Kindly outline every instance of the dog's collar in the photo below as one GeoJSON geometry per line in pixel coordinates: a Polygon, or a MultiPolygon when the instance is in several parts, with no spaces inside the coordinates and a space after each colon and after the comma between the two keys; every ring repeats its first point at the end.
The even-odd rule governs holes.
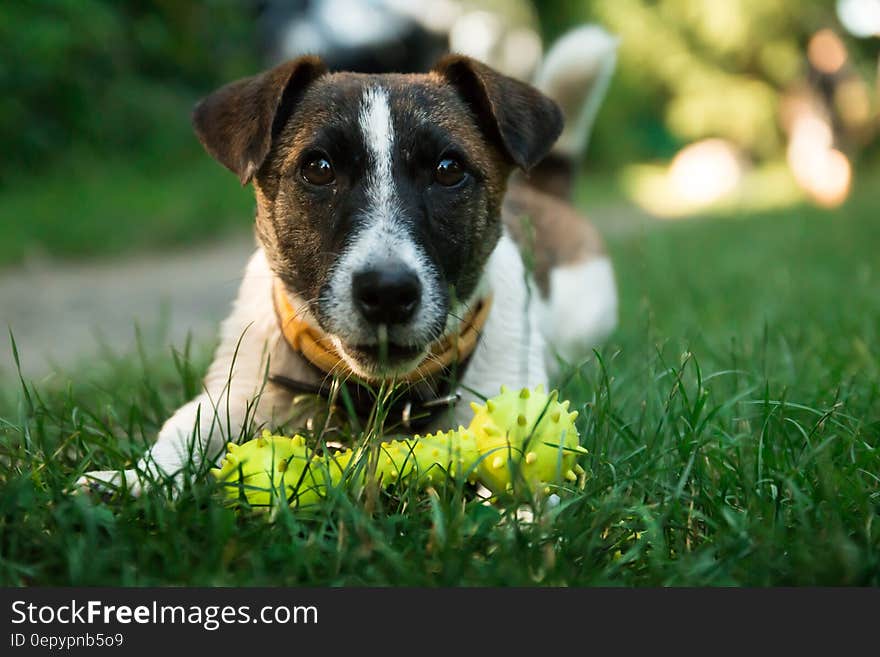
{"type": "MultiPolygon", "coordinates": [[[[428,355],[413,372],[390,382],[404,384],[388,410],[388,418],[399,418],[392,424],[408,431],[417,430],[425,427],[441,414],[456,404],[460,397],[455,391],[456,384],[463,374],[477,344],[491,305],[491,297],[487,296],[482,298],[473,306],[454,333],[448,334],[431,345],[428,355]]],[[[270,381],[286,388],[297,394],[312,394],[327,398],[333,404],[336,397],[333,381],[340,381],[353,411],[359,416],[368,417],[376,402],[368,384],[378,381],[366,381],[366,386],[351,370],[335,349],[328,335],[301,318],[293,307],[281,281],[273,282],[273,294],[275,309],[282,335],[289,346],[304,357],[319,373],[325,375],[322,382],[318,385],[291,379],[282,375],[270,375],[270,381]]]]}
{"type": "MultiPolygon", "coordinates": [[[[358,377],[338,353],[327,334],[301,317],[291,303],[282,282],[276,278],[273,284],[273,296],[275,309],[282,335],[289,346],[322,372],[337,375],[341,378],[358,377]]],[[[476,347],[491,306],[491,296],[487,295],[477,301],[462,320],[457,332],[447,334],[430,345],[428,355],[412,372],[395,378],[397,382],[413,384],[442,375],[455,365],[466,362],[476,347]]]]}

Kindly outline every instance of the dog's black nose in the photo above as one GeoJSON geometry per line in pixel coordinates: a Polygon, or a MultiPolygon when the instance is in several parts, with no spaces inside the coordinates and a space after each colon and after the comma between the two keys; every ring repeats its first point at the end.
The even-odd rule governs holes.
{"type": "Polygon", "coordinates": [[[366,320],[373,324],[401,324],[410,320],[418,307],[421,296],[421,284],[416,273],[401,263],[390,263],[356,273],[353,278],[353,297],[357,307],[366,320]]]}

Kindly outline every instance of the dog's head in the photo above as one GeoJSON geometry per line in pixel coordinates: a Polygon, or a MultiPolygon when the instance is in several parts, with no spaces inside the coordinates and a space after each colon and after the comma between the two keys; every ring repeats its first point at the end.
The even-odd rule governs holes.
{"type": "Polygon", "coordinates": [[[563,126],[558,107],[537,90],[464,56],[452,56],[442,59],[430,73],[421,75],[328,73],[319,59],[306,56],[219,89],[196,106],[193,117],[196,133],[210,154],[238,175],[243,184],[253,180],[257,198],[257,234],[276,276],[303,302],[353,371],[365,377],[408,373],[424,358],[428,345],[455,321],[456,303],[468,301],[475,292],[484,267],[501,234],[500,208],[508,176],[514,167],[529,168],[545,157],[563,126]]]}

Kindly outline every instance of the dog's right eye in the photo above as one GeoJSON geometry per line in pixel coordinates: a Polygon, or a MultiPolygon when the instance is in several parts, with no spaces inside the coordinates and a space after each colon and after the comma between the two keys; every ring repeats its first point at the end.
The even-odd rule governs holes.
{"type": "Polygon", "coordinates": [[[320,154],[316,154],[309,157],[304,163],[301,168],[301,174],[304,180],[309,183],[315,185],[322,186],[330,184],[335,181],[335,174],[332,165],[326,156],[320,154]]]}

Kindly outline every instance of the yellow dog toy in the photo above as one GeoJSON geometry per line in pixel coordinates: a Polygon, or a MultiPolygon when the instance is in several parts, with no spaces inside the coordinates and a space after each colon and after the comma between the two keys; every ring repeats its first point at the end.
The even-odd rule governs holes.
{"type": "Polygon", "coordinates": [[[579,443],[579,435],[574,423],[578,412],[568,410],[569,401],[558,402],[558,392],[545,393],[542,387],[512,391],[502,385],[501,394],[481,405],[473,404],[474,418],[467,428],[406,439],[383,442],[371,464],[368,446],[321,456],[307,446],[303,436],[284,437],[265,431],[263,436],[240,445],[230,443],[221,467],[211,472],[223,484],[226,496],[232,500],[245,497],[252,506],[264,506],[283,499],[293,506],[306,507],[319,501],[331,487],[362,482],[369,476],[384,486],[414,478],[422,485],[450,477],[481,483],[497,495],[512,492],[520,481],[546,494],[550,492],[550,485],[564,481],[575,483],[586,473],[575,459],[587,451],[579,443]]]}

